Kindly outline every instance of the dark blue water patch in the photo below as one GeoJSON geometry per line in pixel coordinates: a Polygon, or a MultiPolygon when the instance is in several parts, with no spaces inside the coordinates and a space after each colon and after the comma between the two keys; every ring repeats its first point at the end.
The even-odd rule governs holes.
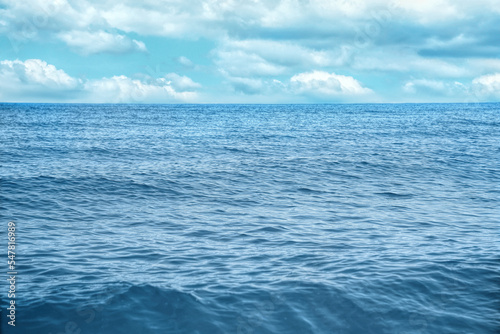
{"type": "MultiPolygon", "coordinates": [[[[0,214],[3,221],[16,220],[18,237],[18,333],[313,333],[496,333],[500,327],[499,214],[499,169],[500,107],[496,104],[320,105],[106,105],[0,104],[0,147],[2,158],[0,173],[0,214]]],[[[5,295],[0,295],[2,306],[8,303],[5,295]]],[[[3,332],[11,332],[3,321],[3,332]]]]}
{"type": "MultiPolygon", "coordinates": [[[[64,332],[68,327],[84,332],[105,332],[124,333],[131,332],[150,333],[167,332],[175,333],[198,332],[203,333],[252,332],[267,333],[297,331],[308,333],[335,331],[354,333],[376,333],[398,331],[402,329],[435,331],[443,327],[466,331],[485,331],[499,323],[492,318],[482,320],[479,310],[464,314],[454,314],[453,309],[442,308],[453,299],[456,304],[462,301],[460,296],[436,294],[431,279],[407,280],[393,276],[396,289],[390,288],[383,282],[359,282],[345,288],[330,286],[320,283],[303,283],[292,280],[281,283],[279,289],[263,290],[248,286],[241,286],[237,289],[221,286],[213,287],[214,292],[186,292],[171,288],[148,285],[113,284],[94,291],[87,289],[85,298],[62,300],[55,302],[32,302],[25,316],[35,321],[20,321],[18,325],[32,332],[40,331],[64,332]],[[377,292],[380,296],[375,300],[366,297],[368,291],[377,292]],[[407,300],[406,306],[394,302],[394,297],[407,300]],[[440,304],[433,304],[434,297],[440,304]]],[[[58,291],[59,296],[65,295],[64,291],[58,291]]]]}

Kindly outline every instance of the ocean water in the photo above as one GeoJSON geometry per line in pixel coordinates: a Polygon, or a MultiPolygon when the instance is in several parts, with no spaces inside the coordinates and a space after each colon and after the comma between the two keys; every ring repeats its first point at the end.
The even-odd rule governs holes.
{"type": "Polygon", "coordinates": [[[7,275],[7,222],[16,222],[16,311],[16,328],[7,325],[8,286],[5,279],[0,294],[3,333],[363,333],[498,333],[500,329],[500,167],[500,104],[320,105],[118,105],[0,104],[1,181],[0,186],[2,277],[7,275]]]}

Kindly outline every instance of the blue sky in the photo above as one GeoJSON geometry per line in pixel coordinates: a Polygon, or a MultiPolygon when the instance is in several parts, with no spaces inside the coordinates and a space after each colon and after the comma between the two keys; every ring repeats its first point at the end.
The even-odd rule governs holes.
{"type": "Polygon", "coordinates": [[[269,0],[265,1],[203,0],[92,1],[44,0],[20,1],[0,0],[0,102],[178,103],[326,103],[405,102],[483,102],[500,100],[500,8],[498,0],[422,0],[418,1],[300,0],[269,0]]]}

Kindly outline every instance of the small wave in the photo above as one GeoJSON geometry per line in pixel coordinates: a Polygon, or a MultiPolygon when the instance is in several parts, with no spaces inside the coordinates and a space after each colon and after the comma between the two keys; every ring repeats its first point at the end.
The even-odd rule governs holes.
{"type": "Polygon", "coordinates": [[[409,199],[414,197],[414,195],[410,194],[403,194],[391,192],[379,192],[374,194],[382,196],[389,198],[400,199],[409,199]]]}

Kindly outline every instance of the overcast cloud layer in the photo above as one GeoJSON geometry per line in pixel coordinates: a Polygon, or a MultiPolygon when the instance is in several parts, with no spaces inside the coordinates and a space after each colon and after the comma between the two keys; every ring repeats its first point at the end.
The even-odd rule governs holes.
{"type": "Polygon", "coordinates": [[[468,102],[499,101],[500,95],[500,8],[497,0],[421,0],[417,1],[347,0],[278,0],[258,1],[204,0],[182,1],[172,0],[120,1],[22,1],[0,0],[0,102],[122,102],[153,103],[205,102],[249,103],[380,102],[468,102]]]}

